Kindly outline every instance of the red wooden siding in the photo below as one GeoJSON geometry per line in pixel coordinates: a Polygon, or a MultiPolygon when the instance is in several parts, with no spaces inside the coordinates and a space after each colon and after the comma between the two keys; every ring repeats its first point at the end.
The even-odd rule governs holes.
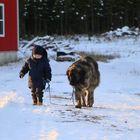
{"type": "Polygon", "coordinates": [[[4,8],[5,14],[4,12],[5,18],[5,35],[4,37],[0,37],[0,51],[16,51],[18,47],[18,32],[17,17],[18,13],[17,8],[17,0],[0,0],[0,3],[4,4],[4,8]]]}

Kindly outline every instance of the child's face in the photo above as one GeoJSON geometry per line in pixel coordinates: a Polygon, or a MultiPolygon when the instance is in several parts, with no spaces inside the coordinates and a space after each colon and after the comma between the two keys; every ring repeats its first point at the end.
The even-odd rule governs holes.
{"type": "Polygon", "coordinates": [[[38,54],[33,54],[33,57],[36,59],[41,59],[42,57],[42,55],[38,54]]]}

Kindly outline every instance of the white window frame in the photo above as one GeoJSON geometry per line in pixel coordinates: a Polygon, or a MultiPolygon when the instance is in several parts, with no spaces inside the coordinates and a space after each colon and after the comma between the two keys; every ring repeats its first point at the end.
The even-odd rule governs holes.
{"type": "Polygon", "coordinates": [[[2,7],[2,15],[3,19],[0,19],[1,22],[2,20],[3,24],[3,34],[0,33],[0,37],[5,37],[5,15],[4,10],[5,12],[4,8],[4,4],[0,3],[0,7],[2,7]]]}

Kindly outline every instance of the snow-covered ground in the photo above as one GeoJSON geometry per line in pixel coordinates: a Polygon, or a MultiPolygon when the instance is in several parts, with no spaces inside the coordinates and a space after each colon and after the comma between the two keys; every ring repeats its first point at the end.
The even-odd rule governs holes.
{"type": "Polygon", "coordinates": [[[44,95],[44,106],[33,106],[30,91],[27,86],[27,75],[22,79],[19,78],[19,72],[25,60],[20,60],[19,62],[13,63],[0,67],[0,140],[140,140],[139,134],[140,132],[140,59],[140,39],[138,36],[137,39],[133,38],[127,39],[116,39],[113,41],[94,41],[96,40],[89,41],[85,38],[81,38],[79,42],[75,41],[70,41],[71,45],[75,51],[84,51],[105,54],[111,54],[121,56],[108,62],[98,62],[101,75],[101,82],[99,87],[95,91],[95,103],[93,108],[87,108],[77,109],[75,108],[71,99],[72,93],[72,89],[68,82],[67,78],[65,74],[68,67],[72,62],[57,62],[51,59],[50,63],[52,68],[53,77],[51,83],[51,102],[47,91],[44,95]]]}

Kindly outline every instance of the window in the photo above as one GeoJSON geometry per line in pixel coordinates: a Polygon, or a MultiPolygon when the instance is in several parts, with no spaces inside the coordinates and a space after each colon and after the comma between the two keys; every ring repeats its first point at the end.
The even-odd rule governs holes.
{"type": "Polygon", "coordinates": [[[5,24],[4,19],[4,4],[0,4],[0,37],[4,37],[5,35],[5,31],[4,22],[5,24]]]}

